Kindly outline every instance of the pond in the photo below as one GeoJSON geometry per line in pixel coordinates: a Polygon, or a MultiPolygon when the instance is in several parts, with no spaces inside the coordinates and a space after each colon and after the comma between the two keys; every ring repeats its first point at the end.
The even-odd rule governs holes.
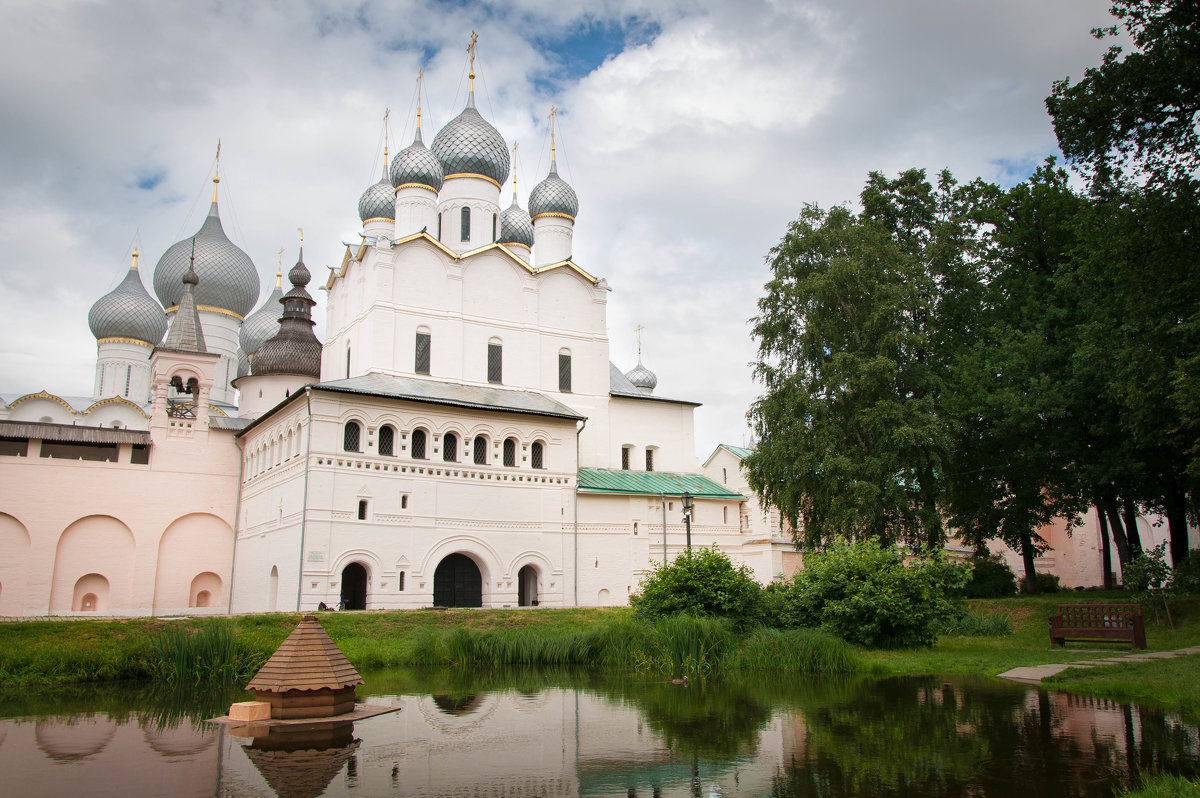
{"type": "Polygon", "coordinates": [[[290,739],[273,734],[246,739],[201,719],[221,714],[240,691],[164,695],[146,687],[113,686],[0,697],[0,774],[20,795],[207,796],[757,796],[1107,796],[1139,771],[1200,775],[1200,730],[1159,711],[988,680],[914,678],[832,681],[787,680],[679,685],[565,673],[481,673],[401,671],[369,674],[359,698],[399,706],[400,711],[290,739]]]}

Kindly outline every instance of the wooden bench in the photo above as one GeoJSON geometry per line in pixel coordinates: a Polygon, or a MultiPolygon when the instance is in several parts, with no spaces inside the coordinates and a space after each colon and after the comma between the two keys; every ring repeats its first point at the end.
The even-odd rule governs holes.
{"type": "Polygon", "coordinates": [[[1049,633],[1052,644],[1065,645],[1067,640],[1096,642],[1123,641],[1130,643],[1134,649],[1143,649],[1147,647],[1141,606],[1134,604],[1070,604],[1058,606],[1058,613],[1049,617],[1049,633]]]}

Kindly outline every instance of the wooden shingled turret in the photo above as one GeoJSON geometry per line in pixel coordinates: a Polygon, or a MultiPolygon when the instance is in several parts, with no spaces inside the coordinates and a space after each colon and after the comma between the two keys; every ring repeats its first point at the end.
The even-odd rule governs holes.
{"type": "Polygon", "coordinates": [[[305,615],[299,624],[249,683],[246,689],[255,691],[257,701],[270,703],[270,718],[277,719],[322,718],[351,713],[355,708],[355,686],[365,682],[335,643],[331,640],[314,615],[305,615]]]}

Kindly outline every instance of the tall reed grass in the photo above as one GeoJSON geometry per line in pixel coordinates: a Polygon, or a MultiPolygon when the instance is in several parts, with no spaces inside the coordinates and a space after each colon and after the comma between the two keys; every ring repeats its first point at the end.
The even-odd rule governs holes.
{"type": "Polygon", "coordinates": [[[147,667],[150,676],[157,680],[174,684],[197,683],[248,678],[265,662],[266,656],[239,644],[232,625],[210,621],[195,627],[180,625],[170,625],[157,632],[150,640],[147,667]]]}

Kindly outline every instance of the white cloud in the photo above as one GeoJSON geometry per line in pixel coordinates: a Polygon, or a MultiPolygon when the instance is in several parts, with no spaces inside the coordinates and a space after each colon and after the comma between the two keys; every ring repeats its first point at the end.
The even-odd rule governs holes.
{"type": "Polygon", "coordinates": [[[1107,22],[1106,0],[978,3],[932,0],[904,2],[603,2],[523,0],[503,5],[301,3],[10,2],[0,8],[0,164],[5,180],[0,209],[0,390],[89,394],[95,349],[85,319],[91,303],[121,280],[138,230],[147,287],[155,260],[171,243],[198,229],[207,208],[209,171],[218,137],[222,143],[222,216],[230,236],[252,256],[267,287],[282,245],[285,267],[295,260],[296,226],[305,228],[306,261],[316,276],[340,259],[341,241],[357,237],[357,196],[379,177],[382,108],[392,106],[393,153],[411,139],[415,74],[426,67],[425,138],[458,112],[465,98],[465,44],[472,27],[480,33],[479,105],[510,142],[518,140],[522,203],[547,166],[545,114],[552,101],[561,108],[560,164],[581,198],[575,260],[612,283],[609,312],[613,360],[626,369],[634,364],[634,325],[645,324],[646,365],[659,374],[659,394],[704,402],[697,414],[697,445],[703,458],[718,441],[743,442],[745,410],[756,393],[747,364],[754,354],[747,323],[767,274],[763,258],[804,204],[853,201],[868,171],[950,167],[960,179],[1003,177],[1007,164],[1034,162],[1055,149],[1042,102],[1055,78],[1080,75],[1104,49],[1088,31],[1107,22]],[[659,30],[654,40],[615,53],[587,76],[569,77],[580,53],[538,51],[536,41],[566,41],[589,25],[659,30]]]}

